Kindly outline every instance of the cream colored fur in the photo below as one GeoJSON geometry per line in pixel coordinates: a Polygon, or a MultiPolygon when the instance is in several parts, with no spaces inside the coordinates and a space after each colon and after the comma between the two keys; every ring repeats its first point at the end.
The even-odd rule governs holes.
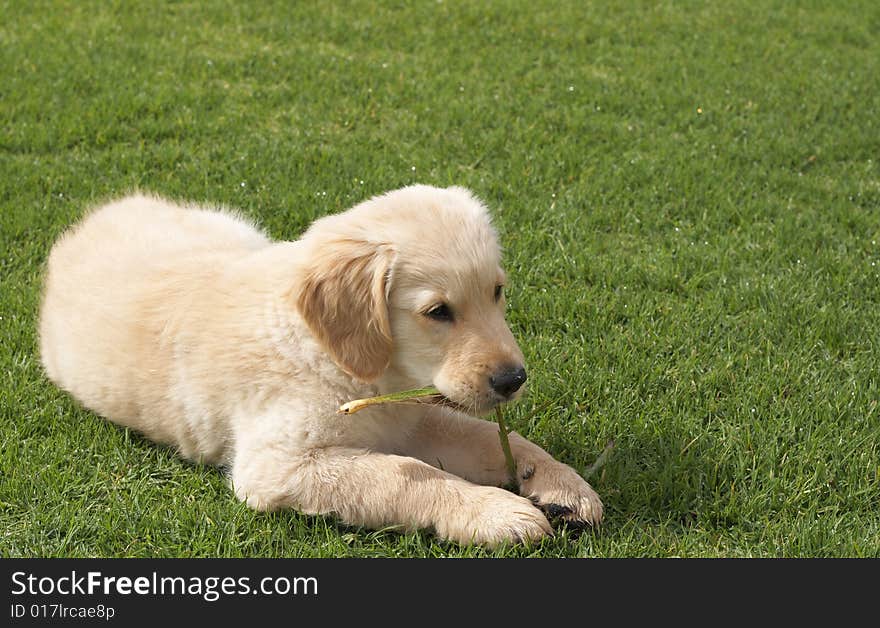
{"type": "Polygon", "coordinates": [[[41,357],[48,376],[91,410],[174,448],[187,459],[229,466],[235,494],[256,509],[294,508],[306,513],[334,514],[346,523],[376,528],[433,529],[438,536],[464,543],[494,544],[536,540],[552,531],[538,504],[563,505],[572,521],[598,523],[603,509],[597,494],[577,473],[516,433],[511,443],[523,480],[521,497],[500,488],[507,476],[494,424],[453,409],[408,405],[374,407],[348,417],[335,413],[339,405],[352,399],[432,384],[470,414],[484,413],[501,401],[488,379],[504,365],[522,364],[522,355],[505,322],[503,299],[494,300],[496,286],[504,283],[497,240],[485,207],[465,189],[412,186],[371,199],[348,211],[317,220],[298,242],[272,242],[248,221],[231,212],[179,206],[151,196],[132,196],[96,209],[59,239],[50,254],[40,324],[41,357]],[[425,313],[442,301],[454,311],[454,321],[435,320],[425,313]]]}

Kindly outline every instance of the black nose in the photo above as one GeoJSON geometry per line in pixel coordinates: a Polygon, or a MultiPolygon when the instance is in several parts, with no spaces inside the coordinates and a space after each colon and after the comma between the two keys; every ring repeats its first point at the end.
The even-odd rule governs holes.
{"type": "Polygon", "coordinates": [[[515,367],[507,367],[497,372],[490,377],[490,385],[494,391],[503,397],[507,398],[520,389],[527,378],[526,370],[520,366],[515,367]]]}

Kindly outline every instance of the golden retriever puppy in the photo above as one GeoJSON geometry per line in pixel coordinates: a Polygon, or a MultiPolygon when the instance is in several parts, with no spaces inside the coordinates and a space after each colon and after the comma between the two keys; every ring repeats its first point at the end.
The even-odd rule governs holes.
{"type": "Polygon", "coordinates": [[[510,435],[523,496],[498,488],[507,478],[495,424],[474,417],[518,396],[526,378],[522,355],[504,320],[504,283],[498,242],[486,208],[465,189],[412,186],[371,199],[345,212],[317,220],[297,242],[273,242],[244,218],[230,212],[180,206],[140,194],[98,208],[59,239],[49,257],[40,324],[41,359],[48,377],[93,411],[171,447],[190,460],[228,466],[235,494],[255,509],[293,508],[308,514],[333,514],[345,523],[373,528],[430,529],[443,539],[490,545],[533,541],[552,532],[542,507],[578,523],[599,523],[603,506],[593,489],[574,471],[522,437],[510,435]],[[454,406],[395,405],[372,407],[350,417],[336,413],[345,401],[434,384],[454,406]]]}

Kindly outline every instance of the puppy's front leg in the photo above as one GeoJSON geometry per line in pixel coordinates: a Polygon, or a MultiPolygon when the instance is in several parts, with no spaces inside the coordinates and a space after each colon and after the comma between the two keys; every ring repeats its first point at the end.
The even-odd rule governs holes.
{"type": "MultiPolygon", "coordinates": [[[[411,440],[407,453],[449,472],[479,484],[500,486],[508,482],[507,469],[499,441],[497,424],[445,409],[429,408],[411,440]]],[[[510,438],[511,451],[516,462],[520,494],[536,503],[551,516],[558,516],[572,523],[598,524],[602,520],[603,508],[600,498],[590,485],[572,468],[556,460],[540,447],[512,431],[510,438]]]]}
{"type": "Polygon", "coordinates": [[[433,529],[439,537],[464,544],[475,543],[493,546],[508,542],[530,542],[552,532],[546,516],[528,500],[498,488],[475,485],[413,458],[379,453],[354,448],[328,447],[290,453],[275,443],[266,446],[240,448],[237,452],[232,471],[234,488],[237,495],[255,509],[266,510],[289,507],[308,514],[333,514],[346,523],[373,528],[433,529]]]}

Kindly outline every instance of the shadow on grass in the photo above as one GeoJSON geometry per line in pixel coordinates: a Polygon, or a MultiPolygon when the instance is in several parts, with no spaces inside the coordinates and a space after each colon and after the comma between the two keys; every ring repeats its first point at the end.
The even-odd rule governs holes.
{"type": "MultiPolygon", "coordinates": [[[[167,511],[144,519],[154,525],[175,516],[182,517],[209,539],[213,532],[200,529],[200,516],[220,519],[222,531],[215,532],[234,544],[206,553],[203,548],[192,550],[196,555],[399,557],[550,557],[595,555],[592,547],[614,545],[616,537],[659,527],[667,533],[684,535],[694,529],[723,529],[748,523],[735,507],[733,467],[728,460],[720,459],[718,446],[708,437],[697,440],[683,432],[661,436],[620,438],[590,481],[602,497],[606,511],[605,522],[597,528],[578,529],[558,528],[554,536],[530,547],[508,546],[493,550],[480,547],[466,547],[437,539],[428,531],[406,532],[391,528],[376,531],[344,524],[332,516],[310,516],[290,509],[268,513],[252,511],[236,499],[229,487],[227,469],[185,461],[172,448],[155,444],[139,434],[95,417],[104,426],[95,428],[111,437],[103,441],[105,447],[128,449],[120,453],[124,465],[139,465],[145,478],[162,496],[164,483],[174,484],[167,507],[185,509],[177,515],[167,511]],[[181,474],[190,476],[192,490],[179,478],[181,474]]],[[[574,444],[558,437],[545,444],[552,451],[571,451],[574,444]]],[[[135,500],[143,498],[133,493],[128,498],[135,500]]]]}

